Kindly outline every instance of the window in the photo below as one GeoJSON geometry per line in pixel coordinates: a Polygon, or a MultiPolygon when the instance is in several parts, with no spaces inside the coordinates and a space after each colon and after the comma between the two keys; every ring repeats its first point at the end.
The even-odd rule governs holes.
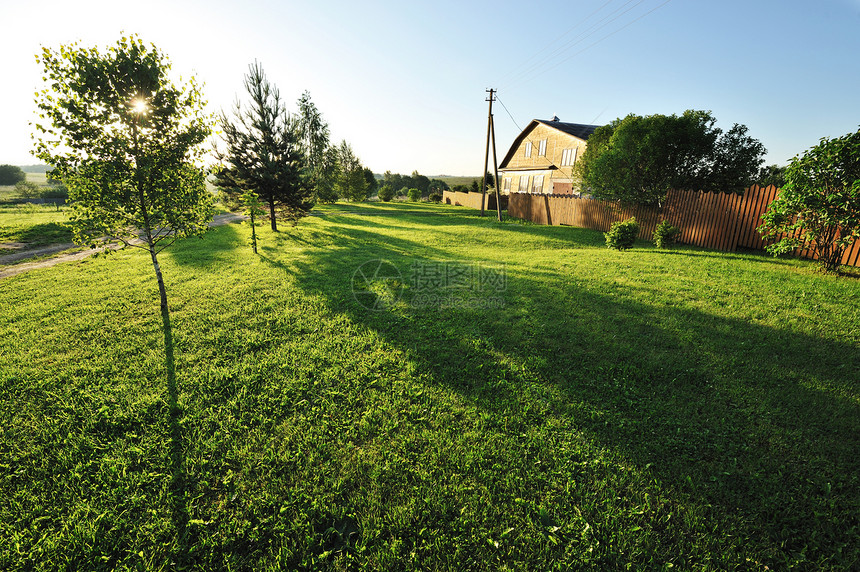
{"type": "Polygon", "coordinates": [[[532,153],[532,143],[528,140],[525,145],[525,156],[526,158],[530,158],[532,153]]]}
{"type": "Polygon", "coordinates": [[[561,166],[572,166],[575,162],[578,148],[574,148],[570,149],[564,149],[562,156],[561,166]]]}
{"type": "Polygon", "coordinates": [[[539,151],[538,155],[541,156],[546,156],[547,139],[544,139],[540,141],[539,146],[539,151]]]}
{"type": "Polygon", "coordinates": [[[509,177],[505,177],[503,180],[503,192],[508,193],[510,193],[512,179],[509,177]]]}
{"type": "Polygon", "coordinates": [[[524,175],[519,177],[519,181],[518,192],[529,192],[529,175],[524,175]]]}
{"type": "Polygon", "coordinates": [[[537,193],[542,193],[543,187],[543,183],[544,175],[535,175],[533,181],[533,185],[532,192],[537,193]]]}

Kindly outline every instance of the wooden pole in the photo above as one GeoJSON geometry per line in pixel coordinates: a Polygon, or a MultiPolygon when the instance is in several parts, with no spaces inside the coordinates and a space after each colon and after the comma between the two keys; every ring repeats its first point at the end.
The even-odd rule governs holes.
{"type": "MultiPolygon", "coordinates": [[[[491,132],[494,167],[495,192],[497,205],[497,213],[498,221],[501,222],[500,195],[499,185],[500,186],[498,171],[498,167],[496,149],[493,117],[491,112],[490,118],[491,132]]],[[[492,108],[492,101],[490,105],[492,108]]]]}
{"type": "Polygon", "coordinates": [[[487,178],[490,146],[490,142],[492,125],[492,106],[494,90],[491,88],[486,91],[490,94],[488,99],[489,103],[488,125],[487,130],[485,160],[482,178],[482,191],[481,216],[483,217],[485,213],[486,194],[487,184],[487,178]]]}

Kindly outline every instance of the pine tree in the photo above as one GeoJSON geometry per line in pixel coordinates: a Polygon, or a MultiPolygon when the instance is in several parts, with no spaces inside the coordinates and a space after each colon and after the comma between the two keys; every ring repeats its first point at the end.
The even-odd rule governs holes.
{"type": "Polygon", "coordinates": [[[252,190],[268,205],[272,231],[277,231],[276,219],[278,214],[294,224],[314,206],[306,176],[306,166],[299,139],[298,124],[288,113],[280,98],[277,88],[268,81],[260,64],[255,62],[245,77],[244,85],[251,98],[251,105],[244,111],[238,101],[234,110],[234,122],[222,112],[221,117],[223,137],[227,147],[226,151],[216,153],[223,164],[216,176],[216,184],[227,192],[252,190]]]}

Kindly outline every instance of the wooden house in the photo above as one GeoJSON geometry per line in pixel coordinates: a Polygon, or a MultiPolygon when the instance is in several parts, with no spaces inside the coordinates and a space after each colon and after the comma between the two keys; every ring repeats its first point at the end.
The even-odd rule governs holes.
{"type": "Polygon", "coordinates": [[[574,188],[572,174],[573,166],[578,158],[584,153],[588,138],[598,126],[560,122],[555,116],[552,120],[533,120],[514,141],[510,149],[498,169],[501,182],[501,190],[505,195],[514,192],[524,192],[550,194],[569,194],[579,192],[574,188]]]}

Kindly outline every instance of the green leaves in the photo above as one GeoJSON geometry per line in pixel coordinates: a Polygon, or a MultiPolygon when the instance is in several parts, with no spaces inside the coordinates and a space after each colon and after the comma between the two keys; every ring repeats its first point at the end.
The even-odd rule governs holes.
{"type": "Polygon", "coordinates": [[[588,140],[588,148],[574,170],[582,180],[584,188],[597,198],[653,205],[660,205],[670,189],[704,190],[718,192],[738,192],[752,183],[765,151],[761,143],[748,136],[746,127],[736,124],[726,133],[714,126],[716,120],[710,112],[687,110],[680,116],[651,115],[643,117],[632,114],[597,129],[588,140]]]}
{"type": "Polygon", "coordinates": [[[251,99],[250,105],[245,109],[237,102],[233,121],[222,112],[221,121],[223,138],[227,148],[223,151],[215,151],[222,165],[217,174],[217,185],[229,193],[238,190],[252,190],[269,205],[272,229],[277,231],[276,218],[276,207],[284,217],[294,223],[314,206],[305,173],[305,158],[302,152],[300,137],[300,122],[291,118],[281,100],[277,88],[268,81],[261,66],[256,63],[250,66],[249,74],[245,78],[245,87],[251,99]]]}
{"type": "Polygon", "coordinates": [[[632,248],[638,235],[640,229],[640,225],[633,217],[625,221],[618,221],[612,224],[609,231],[604,234],[607,247],[619,250],[627,250],[632,248]]]}
{"type": "Polygon", "coordinates": [[[675,244],[680,236],[681,231],[666,220],[664,220],[659,223],[655,229],[653,238],[657,248],[667,248],[675,244]]]}
{"type": "Polygon", "coordinates": [[[860,129],[859,131],[832,140],[825,138],[818,144],[792,160],[785,173],[786,184],[763,217],[763,223],[758,229],[765,239],[776,240],[766,248],[773,255],[787,254],[798,248],[813,248],[823,270],[830,272],[838,271],[844,250],[860,237],[860,129]]]}
{"type": "Polygon", "coordinates": [[[52,176],[63,181],[76,211],[74,216],[76,239],[83,244],[120,240],[128,244],[142,236],[148,249],[156,251],[171,243],[174,237],[204,232],[211,213],[211,200],[205,186],[200,147],[210,133],[210,118],[204,114],[200,90],[193,78],[184,85],[176,85],[168,78],[169,60],[154,46],[145,44],[135,36],[122,38],[106,51],[71,44],[55,50],[44,48],[37,60],[42,64],[47,88],[36,93],[36,104],[47,123],[37,125],[37,157],[55,167],[52,176]]]}

